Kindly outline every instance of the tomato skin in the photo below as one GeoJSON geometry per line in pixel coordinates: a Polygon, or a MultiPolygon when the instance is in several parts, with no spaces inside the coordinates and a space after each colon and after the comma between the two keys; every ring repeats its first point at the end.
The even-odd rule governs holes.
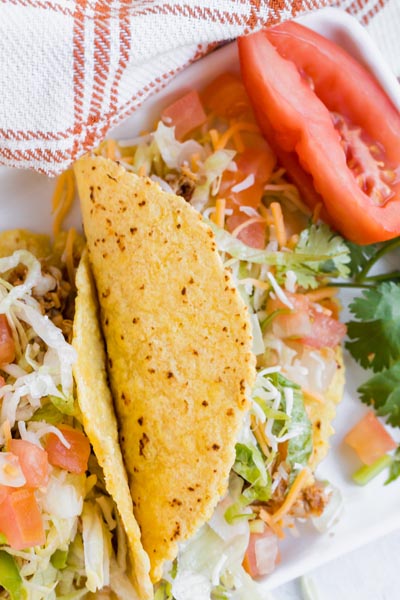
{"type": "Polygon", "coordinates": [[[26,481],[25,487],[37,488],[48,484],[49,472],[48,456],[46,451],[32,443],[24,440],[16,439],[11,439],[8,444],[8,450],[17,456],[18,456],[21,469],[25,477],[26,481]]]}
{"type": "Polygon", "coordinates": [[[244,83],[251,99],[262,131],[274,149],[288,155],[286,163],[278,151],[279,156],[290,175],[290,162],[297,165],[297,175],[300,167],[303,171],[307,190],[314,188],[317,195],[313,199],[305,194],[303,199],[313,205],[321,195],[331,224],[350,240],[362,244],[390,239],[400,233],[400,182],[394,182],[390,186],[394,195],[381,204],[375,203],[359,186],[353,173],[347,165],[346,155],[329,111],[339,109],[348,101],[351,108],[347,113],[352,117],[366,111],[364,104],[361,111],[354,97],[359,96],[361,88],[365,88],[367,96],[373,98],[368,102],[369,117],[362,119],[368,133],[385,149],[389,169],[400,165],[400,115],[368,73],[364,72],[351,58],[343,63],[342,53],[335,45],[298,24],[284,23],[270,30],[259,32],[239,39],[239,52],[244,83]],[[316,78],[318,90],[325,89],[320,99],[300,74],[298,68],[304,71],[304,66],[310,70],[306,74],[316,78]],[[382,120],[383,113],[386,121],[395,123],[391,126],[393,135],[385,128],[370,127],[369,123],[375,120],[377,126],[382,120]],[[336,73],[339,91],[337,95],[332,94],[330,82],[336,73]],[[274,45],[279,34],[279,47],[288,59],[282,57],[274,45]],[[332,96],[332,102],[327,106],[321,101],[332,96]],[[344,100],[338,101],[343,86],[345,91],[344,100]],[[330,78],[324,79],[322,74],[327,71],[330,78]],[[336,63],[335,56],[339,51],[340,59],[336,63]],[[324,49],[325,54],[321,56],[319,46],[324,49]],[[338,69],[343,71],[342,76],[337,75],[338,69]],[[302,31],[302,37],[297,35],[297,31],[302,31]],[[384,105],[386,112],[380,112],[384,105]]]}
{"type": "Polygon", "coordinates": [[[161,118],[167,126],[175,126],[175,135],[178,140],[182,140],[186,134],[203,124],[207,118],[202,105],[198,92],[192,90],[168,106],[162,113],[161,118]]]}
{"type": "Polygon", "coordinates": [[[0,364],[12,363],[15,358],[15,344],[12,335],[10,327],[8,323],[6,315],[0,313],[0,364]]]}
{"type": "Polygon", "coordinates": [[[48,454],[49,463],[73,473],[82,474],[87,470],[88,461],[90,453],[90,444],[88,439],[84,433],[65,425],[60,425],[59,428],[62,434],[70,445],[70,448],[67,448],[54,433],[48,434],[46,441],[46,450],[48,454]]]}
{"type": "Polygon", "coordinates": [[[33,490],[24,488],[16,490],[5,486],[0,486],[0,531],[5,534],[9,545],[14,549],[20,550],[45,543],[45,533],[41,514],[33,490]]]}
{"type": "Polygon", "coordinates": [[[344,439],[345,443],[354,449],[362,462],[367,465],[371,465],[378,459],[391,450],[393,450],[398,446],[379,420],[377,418],[372,411],[368,411],[362,419],[349,431],[344,439]]]}

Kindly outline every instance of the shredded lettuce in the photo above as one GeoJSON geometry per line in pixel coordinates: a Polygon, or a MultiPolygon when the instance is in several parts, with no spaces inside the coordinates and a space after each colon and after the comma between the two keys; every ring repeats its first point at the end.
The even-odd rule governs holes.
{"type": "Polygon", "coordinates": [[[111,534],[106,529],[102,520],[99,507],[94,502],[86,501],[83,508],[82,515],[82,533],[84,549],[85,567],[87,579],[86,585],[90,592],[94,592],[110,584],[110,566],[111,534]]]}
{"type": "Polygon", "coordinates": [[[290,417],[284,421],[284,431],[281,426],[277,421],[272,429],[276,435],[282,435],[286,432],[289,436],[288,443],[286,461],[291,468],[290,475],[290,483],[294,480],[298,472],[301,468],[306,466],[313,450],[312,433],[312,426],[305,409],[304,400],[300,386],[290,381],[279,372],[275,372],[268,375],[269,379],[274,386],[281,394],[281,409],[286,413],[288,406],[288,395],[285,394],[285,387],[292,391],[292,404],[290,412],[290,417]],[[294,431],[296,435],[292,435],[294,431]]]}
{"type": "Polygon", "coordinates": [[[204,152],[203,146],[193,140],[190,140],[182,143],[175,139],[175,127],[168,127],[161,121],[159,121],[157,128],[153,135],[153,139],[159,150],[162,158],[167,166],[172,169],[176,169],[180,167],[185,160],[189,160],[192,155],[196,153],[203,156],[204,152]]]}
{"type": "MultiPolygon", "coordinates": [[[[221,178],[223,173],[231,162],[235,155],[235,152],[231,150],[218,150],[206,158],[199,172],[199,179],[201,183],[195,187],[193,195],[191,199],[191,203],[194,208],[200,212],[205,208],[209,201],[210,194],[212,193],[212,186],[221,178]]],[[[215,189],[215,194],[218,192],[215,189]]]]}
{"type": "Polygon", "coordinates": [[[82,511],[84,494],[85,476],[68,473],[64,471],[54,470],[49,480],[46,492],[43,496],[43,508],[50,516],[62,519],[68,519],[79,516],[82,511]]]}
{"type": "MultiPolygon", "coordinates": [[[[171,587],[172,595],[175,600],[185,600],[194,596],[192,591],[196,590],[196,600],[207,600],[221,598],[224,592],[228,598],[234,600],[242,600],[250,598],[254,600],[261,600],[257,586],[244,571],[241,564],[248,544],[249,530],[225,541],[212,529],[208,525],[204,525],[193,538],[181,545],[178,557],[178,568],[175,578],[171,580],[171,587]]],[[[161,599],[166,600],[168,597],[165,592],[161,599]]]]}
{"type": "Polygon", "coordinates": [[[22,579],[17,565],[15,559],[4,550],[0,550],[0,586],[6,590],[9,593],[11,600],[24,600],[26,597],[26,590],[24,589],[22,579]]]}
{"type": "Polygon", "coordinates": [[[219,250],[228,254],[232,257],[227,264],[231,264],[233,259],[253,264],[261,264],[276,267],[276,279],[280,285],[284,285],[286,274],[289,270],[294,273],[299,285],[305,289],[318,287],[321,283],[321,279],[347,276],[349,271],[347,264],[350,260],[349,250],[341,237],[333,233],[327,225],[312,225],[301,233],[298,243],[294,251],[280,251],[258,250],[245,244],[225,230],[220,228],[211,221],[207,221],[208,225],[213,229],[219,250]]]}

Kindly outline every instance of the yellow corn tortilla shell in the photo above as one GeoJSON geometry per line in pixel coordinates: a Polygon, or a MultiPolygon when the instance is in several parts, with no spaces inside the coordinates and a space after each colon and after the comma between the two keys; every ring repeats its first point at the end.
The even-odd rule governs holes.
{"type": "Polygon", "coordinates": [[[158,581],[162,575],[163,563],[176,557],[178,542],[187,539],[208,519],[227,486],[229,473],[235,457],[235,444],[249,400],[255,373],[255,362],[251,352],[250,324],[246,308],[218,254],[212,232],[197,212],[180,197],[163,192],[157,184],[127,172],[119,165],[101,157],[88,157],[76,162],[75,169],[90,260],[96,282],[109,361],[110,381],[120,426],[120,440],[129,478],[135,514],[141,529],[143,546],[150,556],[152,581],[158,581]]]}
{"type": "Polygon", "coordinates": [[[74,372],[79,406],[81,411],[84,428],[92,444],[94,452],[103,471],[107,490],[117,506],[127,537],[132,580],[141,600],[153,599],[153,590],[149,575],[150,563],[141,543],[139,527],[135,519],[128,483],[118,439],[118,433],[112,398],[107,379],[104,345],[100,328],[95,288],[91,279],[90,268],[86,252],[84,253],[77,271],[76,280],[77,292],[74,326],[73,346],[77,352],[77,360],[74,366],[74,372]]]}
{"type": "Polygon", "coordinates": [[[336,407],[341,401],[343,397],[345,381],[345,372],[342,349],[339,345],[335,351],[335,356],[337,368],[329,387],[322,402],[306,394],[304,398],[308,415],[312,424],[313,438],[313,452],[310,458],[309,466],[313,473],[318,465],[326,455],[329,449],[329,439],[334,432],[334,430],[331,424],[336,414],[336,407]]]}
{"type": "Polygon", "coordinates": [[[44,258],[48,256],[52,253],[52,246],[50,236],[43,234],[38,234],[22,229],[4,230],[0,232],[0,257],[2,258],[12,255],[15,250],[26,250],[30,252],[37,258],[44,258]]]}

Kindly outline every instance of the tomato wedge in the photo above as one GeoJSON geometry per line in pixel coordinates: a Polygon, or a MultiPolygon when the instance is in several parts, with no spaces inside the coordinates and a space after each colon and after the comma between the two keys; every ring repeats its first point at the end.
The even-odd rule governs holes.
{"type": "Polygon", "coordinates": [[[36,488],[47,485],[49,473],[49,468],[47,452],[30,442],[18,439],[11,439],[8,444],[8,450],[17,456],[18,456],[21,469],[25,477],[26,481],[25,487],[36,488]]]}
{"type": "Polygon", "coordinates": [[[276,152],[280,161],[299,188],[305,201],[311,206],[322,201],[329,222],[348,239],[361,244],[367,244],[392,238],[400,234],[400,114],[370,74],[340,47],[312,31],[298,24],[290,22],[239,39],[239,52],[243,81],[254,107],[259,124],[266,138],[276,152]]]}
{"type": "Polygon", "coordinates": [[[166,126],[175,126],[175,135],[178,140],[180,140],[188,133],[201,125],[206,121],[207,117],[204,111],[198,92],[194,91],[190,91],[167,107],[162,113],[161,117],[166,126]]]}
{"type": "Polygon", "coordinates": [[[5,486],[0,486],[0,532],[6,536],[9,545],[16,550],[20,550],[45,543],[45,533],[42,519],[39,507],[32,489],[20,489],[16,490],[5,486]]]}
{"type": "Polygon", "coordinates": [[[50,464],[61,468],[73,473],[82,474],[87,470],[88,461],[90,453],[90,444],[88,439],[84,433],[65,425],[62,425],[58,427],[68,443],[70,444],[70,449],[64,445],[56,434],[52,433],[48,434],[46,442],[46,449],[50,464]]]}
{"type": "Polygon", "coordinates": [[[379,420],[377,418],[372,411],[368,411],[364,417],[350,430],[344,439],[344,442],[355,450],[362,462],[367,465],[372,465],[378,459],[391,450],[393,450],[398,446],[379,420]]]}
{"type": "Polygon", "coordinates": [[[7,318],[4,314],[0,314],[0,364],[12,363],[15,358],[15,344],[12,335],[10,327],[8,323],[7,318]]]}

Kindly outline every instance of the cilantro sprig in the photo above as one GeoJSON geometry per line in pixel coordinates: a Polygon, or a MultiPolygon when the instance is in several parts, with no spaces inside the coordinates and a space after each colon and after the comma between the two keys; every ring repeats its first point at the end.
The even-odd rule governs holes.
{"type": "MultiPolygon", "coordinates": [[[[345,345],[353,357],[363,368],[372,370],[374,374],[358,388],[361,401],[374,409],[377,415],[384,418],[389,425],[400,427],[400,270],[371,275],[371,270],[384,255],[400,247],[400,237],[388,242],[363,247],[347,242],[350,253],[349,269],[353,279],[351,283],[345,283],[345,287],[357,287],[364,288],[360,296],[354,299],[349,308],[355,319],[347,323],[349,340],[345,345]]],[[[380,459],[381,463],[370,467],[363,467],[356,476],[365,483],[383,468],[389,468],[389,476],[385,484],[389,483],[400,477],[400,446],[393,456],[388,455],[380,459]]]]}
{"type": "Polygon", "coordinates": [[[355,299],[350,305],[350,310],[358,320],[348,323],[348,336],[351,341],[346,343],[347,348],[358,363],[364,368],[370,368],[376,372],[389,367],[396,361],[400,359],[400,285],[393,282],[384,282],[374,288],[363,291],[361,296],[355,299]]]}
{"type": "Polygon", "coordinates": [[[373,406],[378,416],[386,417],[388,424],[400,427],[400,362],[396,362],[391,368],[384,370],[370,378],[358,388],[362,402],[373,406]]]}

